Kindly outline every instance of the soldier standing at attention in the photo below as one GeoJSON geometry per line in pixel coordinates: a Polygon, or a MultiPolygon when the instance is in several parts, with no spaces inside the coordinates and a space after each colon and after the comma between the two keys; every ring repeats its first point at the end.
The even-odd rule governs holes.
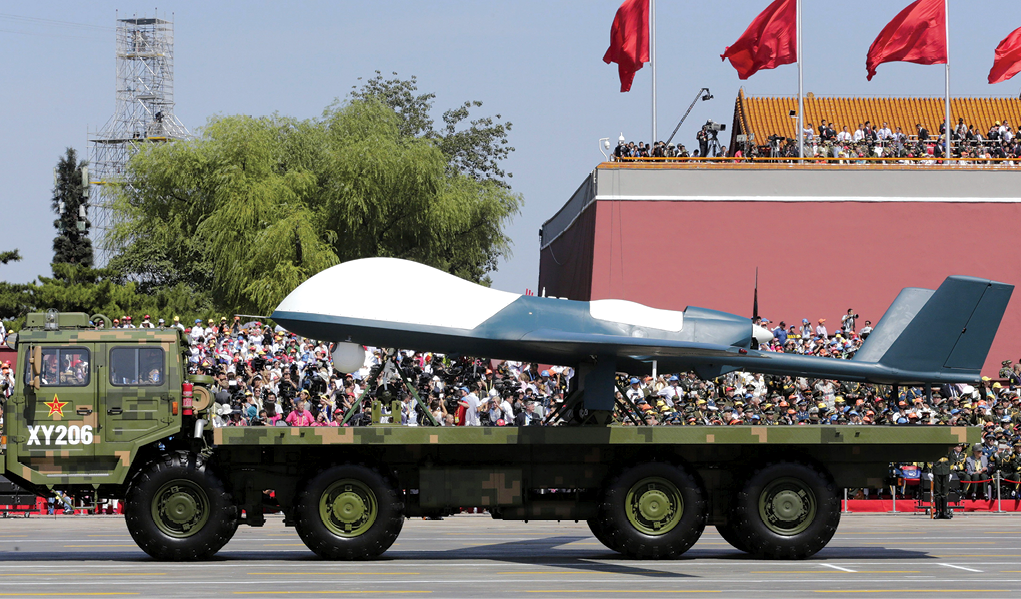
{"type": "Polygon", "coordinates": [[[943,457],[933,464],[931,468],[933,519],[948,519],[952,518],[952,512],[950,512],[948,505],[949,485],[951,474],[951,469],[952,463],[948,457],[943,457]]]}
{"type": "Polygon", "coordinates": [[[1005,486],[1010,489],[1010,497],[1014,498],[1018,497],[1019,486],[1021,486],[1021,439],[1014,441],[1012,455],[1002,463],[1002,481],[1005,486]]]}

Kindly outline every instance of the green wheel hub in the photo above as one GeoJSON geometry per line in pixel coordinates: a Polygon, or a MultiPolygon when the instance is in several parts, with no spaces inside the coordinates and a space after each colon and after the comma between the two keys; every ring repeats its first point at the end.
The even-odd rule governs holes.
{"type": "Polygon", "coordinates": [[[628,520],[637,530],[646,535],[656,536],[665,534],[675,527],[683,515],[683,500],[679,489],[669,480],[659,477],[649,477],[639,481],[630,488],[625,499],[625,509],[628,520]]]}
{"type": "Polygon", "coordinates": [[[759,514],[766,527],[774,533],[785,536],[791,536],[804,532],[814,521],[817,511],[817,503],[815,495],[809,486],[799,479],[791,477],[783,477],[770,482],[763,490],[759,499],[759,514]]]}
{"type": "Polygon", "coordinates": [[[319,512],[323,522],[332,533],[342,537],[356,537],[368,531],[375,522],[378,515],[378,503],[374,494],[363,482],[352,479],[343,479],[330,484],[320,497],[319,512]]]}
{"type": "Polygon", "coordinates": [[[161,532],[175,538],[187,538],[199,532],[208,523],[210,512],[210,504],[207,494],[201,485],[189,480],[180,479],[165,483],[154,495],[151,507],[151,511],[154,522],[161,532]]]}

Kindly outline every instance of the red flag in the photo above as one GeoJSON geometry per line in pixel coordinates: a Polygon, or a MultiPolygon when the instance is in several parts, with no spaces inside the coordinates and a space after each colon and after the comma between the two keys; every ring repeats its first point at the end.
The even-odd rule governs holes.
{"type": "Polygon", "coordinates": [[[866,63],[868,74],[867,79],[870,81],[876,73],[876,67],[880,64],[888,62],[907,62],[930,65],[947,63],[947,48],[945,0],[916,0],[897,15],[881,32],[869,49],[866,63]]]}
{"type": "Polygon", "coordinates": [[[740,79],[745,80],[761,69],[771,69],[781,65],[797,62],[797,41],[796,30],[797,8],[796,0],[775,0],[753,21],[742,35],[732,46],[728,46],[720,57],[725,61],[728,57],[732,65],[737,71],[740,79]]]}
{"type": "Polygon", "coordinates": [[[994,62],[988,77],[988,82],[992,84],[1001,82],[1009,79],[1021,71],[1021,28],[1018,28],[1006,37],[996,48],[994,62]]]}
{"type": "Polygon", "coordinates": [[[615,16],[610,33],[610,45],[603,58],[604,63],[617,62],[622,93],[630,90],[635,74],[649,59],[649,0],[626,0],[619,8],[615,16]]]}

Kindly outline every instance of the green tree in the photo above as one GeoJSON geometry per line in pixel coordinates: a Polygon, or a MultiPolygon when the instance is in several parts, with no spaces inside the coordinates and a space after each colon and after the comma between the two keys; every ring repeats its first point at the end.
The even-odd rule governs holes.
{"type": "MultiPolygon", "coordinates": [[[[24,284],[10,283],[6,281],[0,281],[0,319],[6,320],[15,319],[26,313],[26,307],[30,299],[31,284],[24,284]]],[[[11,262],[16,262],[22,259],[19,250],[0,251],[0,265],[5,265],[11,262]]]]}
{"type": "Polygon", "coordinates": [[[87,190],[83,182],[82,170],[87,163],[78,161],[76,151],[68,146],[65,154],[58,162],[55,174],[55,186],[50,206],[58,216],[53,225],[59,231],[53,242],[54,257],[53,264],[78,264],[91,267],[93,263],[93,250],[89,234],[90,224],[80,207],[87,206],[87,190]]]}
{"type": "MultiPolygon", "coordinates": [[[[474,281],[488,283],[488,274],[510,247],[502,227],[519,209],[521,199],[500,180],[462,168],[441,147],[442,141],[409,124],[409,116],[373,97],[357,97],[349,102],[330,106],[319,119],[299,120],[278,115],[259,118],[232,116],[211,118],[198,140],[145,147],[127,165],[132,185],[124,187],[116,205],[123,218],[113,237],[123,252],[110,264],[130,280],[140,280],[148,291],[182,283],[194,290],[210,290],[213,305],[220,310],[267,314],[291,290],[312,275],[339,262],[369,256],[391,256],[419,261],[474,281]]],[[[374,281],[351,281],[351,293],[371,292],[374,281]]]]}
{"type": "Polygon", "coordinates": [[[435,93],[418,94],[417,80],[414,75],[409,80],[400,79],[395,71],[392,79],[384,79],[379,70],[375,75],[360,87],[353,87],[352,98],[363,100],[377,100],[392,108],[400,118],[399,130],[402,136],[435,139],[448,160],[448,167],[451,171],[467,175],[478,180],[492,180],[509,187],[505,179],[514,176],[500,168],[500,161],[505,160],[514,149],[509,144],[508,135],[512,128],[512,122],[501,123],[502,116],[498,114],[469,121],[468,126],[464,128],[463,123],[470,115],[471,108],[484,105],[479,101],[466,101],[459,107],[447,110],[442,114],[443,128],[436,130],[431,115],[435,93]]]}
{"type": "Polygon", "coordinates": [[[18,249],[8,251],[0,251],[0,264],[5,265],[11,262],[16,262],[21,260],[22,258],[18,249]]]}

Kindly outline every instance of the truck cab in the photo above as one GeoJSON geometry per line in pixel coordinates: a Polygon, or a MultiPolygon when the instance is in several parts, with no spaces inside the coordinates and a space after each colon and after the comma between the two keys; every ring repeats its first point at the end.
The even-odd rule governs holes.
{"type": "Polygon", "coordinates": [[[7,476],[42,495],[57,487],[66,490],[104,488],[116,496],[115,489],[125,484],[132,464],[146,448],[178,433],[182,427],[181,402],[185,376],[183,354],[188,344],[179,329],[112,329],[106,316],[53,312],[29,314],[25,328],[9,343],[19,356],[15,388],[6,405],[3,464],[7,476]]]}

